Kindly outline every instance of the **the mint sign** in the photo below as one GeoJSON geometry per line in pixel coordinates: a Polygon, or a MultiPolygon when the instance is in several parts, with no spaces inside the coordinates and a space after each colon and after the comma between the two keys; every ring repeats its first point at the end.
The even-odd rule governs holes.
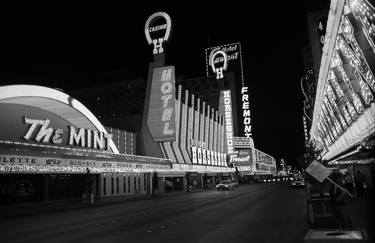
{"type": "MultiPolygon", "coordinates": [[[[25,135],[24,134],[23,139],[30,141],[34,141],[44,143],[50,143],[58,145],[62,145],[64,141],[64,134],[65,132],[63,128],[53,128],[50,124],[50,120],[48,119],[41,120],[24,117],[24,122],[29,125],[25,135]]],[[[103,132],[93,131],[88,129],[80,128],[76,128],[70,125],[67,125],[68,129],[67,134],[67,139],[66,143],[67,145],[84,147],[89,148],[110,150],[110,139],[112,138],[112,134],[107,134],[103,132]]]]}

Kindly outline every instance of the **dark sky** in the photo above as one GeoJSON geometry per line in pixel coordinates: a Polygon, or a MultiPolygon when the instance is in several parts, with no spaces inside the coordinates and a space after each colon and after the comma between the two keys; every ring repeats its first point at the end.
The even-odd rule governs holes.
{"type": "Polygon", "coordinates": [[[136,1],[134,5],[126,1],[91,1],[87,4],[62,5],[46,3],[20,7],[16,5],[2,8],[0,57],[1,61],[0,74],[0,84],[11,84],[28,83],[60,88],[67,91],[98,84],[99,77],[104,73],[125,70],[129,78],[139,77],[146,78],[148,62],[152,61],[152,47],[147,45],[144,35],[144,24],[149,15],[157,11],[165,11],[170,15],[174,26],[170,43],[166,48],[167,54],[167,64],[176,66],[176,75],[193,77],[205,75],[205,62],[204,49],[210,46],[239,42],[242,46],[245,81],[249,87],[251,106],[254,141],[257,148],[279,159],[284,157],[288,164],[294,165],[297,157],[301,156],[303,147],[302,108],[302,97],[300,89],[300,78],[303,74],[302,47],[307,44],[306,35],[307,28],[306,13],[329,4],[329,0],[313,1],[240,1],[214,2],[201,6],[202,2],[186,1],[177,1],[166,3],[155,1],[136,1]]]}

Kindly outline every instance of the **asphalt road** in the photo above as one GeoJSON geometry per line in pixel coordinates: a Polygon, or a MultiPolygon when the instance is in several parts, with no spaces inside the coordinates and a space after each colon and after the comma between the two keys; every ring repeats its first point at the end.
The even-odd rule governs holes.
{"type": "Polygon", "coordinates": [[[288,242],[303,242],[303,238],[308,229],[306,211],[305,193],[303,189],[293,189],[287,184],[255,184],[253,185],[241,185],[233,191],[209,191],[152,199],[112,204],[61,212],[10,219],[0,223],[0,242],[54,242],[146,242],[229,242],[234,243],[243,242],[262,243],[273,242],[277,243],[288,242]]]}

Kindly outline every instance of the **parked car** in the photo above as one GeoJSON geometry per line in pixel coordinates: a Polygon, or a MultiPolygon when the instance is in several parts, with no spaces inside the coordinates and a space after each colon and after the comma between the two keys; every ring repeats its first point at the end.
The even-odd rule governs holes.
{"type": "Polygon", "coordinates": [[[294,178],[291,182],[292,187],[296,187],[294,188],[301,187],[305,187],[305,180],[302,178],[294,178]]]}
{"type": "Polygon", "coordinates": [[[236,185],[233,181],[227,180],[223,180],[225,181],[221,181],[218,185],[217,183],[216,187],[218,191],[223,190],[234,190],[234,189],[236,185]]]}

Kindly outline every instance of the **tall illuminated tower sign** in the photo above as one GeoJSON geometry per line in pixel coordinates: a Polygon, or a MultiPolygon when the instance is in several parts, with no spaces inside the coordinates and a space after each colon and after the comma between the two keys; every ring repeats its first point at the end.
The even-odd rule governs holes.
{"type": "MultiPolygon", "coordinates": [[[[224,144],[226,154],[234,154],[233,139],[233,120],[232,101],[231,90],[223,90],[220,92],[219,109],[219,113],[224,116],[224,121],[225,133],[224,138],[225,142],[224,144]]],[[[216,73],[216,79],[220,79],[224,78],[223,71],[227,69],[228,64],[227,60],[227,56],[225,52],[221,50],[216,48],[211,51],[209,59],[209,63],[211,67],[213,72],[216,73]],[[224,64],[221,66],[217,65],[222,62],[224,64]]]]}
{"type": "Polygon", "coordinates": [[[249,98],[248,91],[248,87],[242,87],[241,91],[242,97],[242,104],[243,118],[244,130],[243,132],[245,137],[250,138],[252,137],[252,130],[250,113],[249,98]]]}
{"type": "Polygon", "coordinates": [[[211,47],[205,49],[206,63],[206,73],[207,77],[211,76],[216,74],[216,78],[222,78],[222,70],[234,73],[235,79],[234,90],[232,90],[232,96],[234,100],[235,98],[237,104],[241,104],[242,111],[238,111],[238,114],[234,113],[233,115],[238,119],[235,120],[241,121],[239,127],[239,134],[235,134],[238,136],[244,136],[250,138],[252,137],[251,115],[250,112],[250,97],[248,92],[248,88],[245,84],[244,80],[241,45],[238,41],[233,43],[211,47]],[[223,68],[219,70],[220,63],[223,68]],[[226,59],[221,53],[225,53],[226,59]]]}
{"type": "Polygon", "coordinates": [[[142,122],[141,135],[141,152],[148,156],[161,157],[165,157],[175,161],[172,149],[172,142],[176,140],[175,113],[175,70],[174,66],[165,66],[165,44],[170,38],[172,24],[170,16],[164,12],[156,12],[149,17],[145,24],[144,30],[147,43],[153,46],[154,61],[149,64],[149,69],[147,82],[146,93],[142,122]]]}
{"type": "Polygon", "coordinates": [[[175,81],[174,66],[164,66],[166,67],[155,68],[153,71],[152,83],[150,96],[149,109],[147,120],[147,124],[150,130],[151,134],[155,141],[159,142],[164,141],[173,141],[176,139],[175,122],[175,81]]]}
{"type": "Polygon", "coordinates": [[[224,142],[225,152],[228,154],[234,154],[233,137],[233,117],[232,106],[231,91],[229,90],[222,90],[220,94],[219,109],[219,113],[223,115],[224,116],[224,120],[225,130],[224,138],[225,144],[224,142]]]}
{"type": "Polygon", "coordinates": [[[169,15],[167,13],[163,12],[157,12],[153,14],[147,19],[145,26],[145,34],[148,44],[153,45],[153,53],[154,55],[159,54],[164,52],[163,43],[168,42],[170,36],[171,30],[171,19],[169,15]]]}

